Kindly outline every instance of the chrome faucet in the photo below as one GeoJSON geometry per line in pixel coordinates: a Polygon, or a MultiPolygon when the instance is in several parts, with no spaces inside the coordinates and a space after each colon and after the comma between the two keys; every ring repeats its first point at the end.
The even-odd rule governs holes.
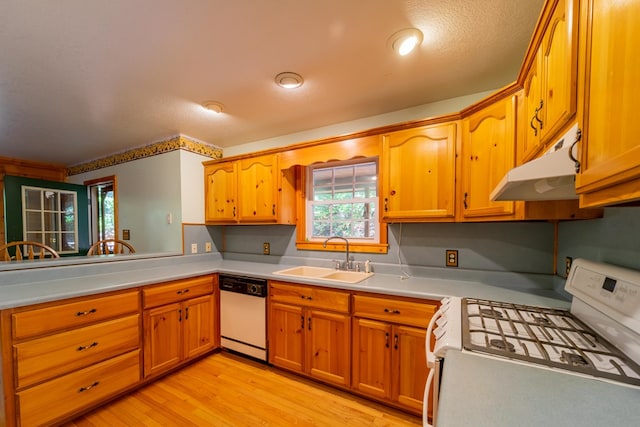
{"type": "Polygon", "coordinates": [[[341,239],[345,241],[346,247],[346,259],[343,268],[345,270],[351,270],[351,264],[349,252],[349,241],[345,238],[341,236],[331,236],[324,241],[323,246],[325,249],[328,241],[334,239],[341,239]]]}

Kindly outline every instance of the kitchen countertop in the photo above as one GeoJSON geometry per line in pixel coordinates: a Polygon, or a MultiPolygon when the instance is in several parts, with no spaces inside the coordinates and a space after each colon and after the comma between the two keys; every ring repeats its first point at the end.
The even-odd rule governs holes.
{"type": "Polygon", "coordinates": [[[640,388],[630,387],[599,380],[497,359],[467,352],[449,351],[446,356],[441,384],[440,400],[436,427],[514,427],[542,426],[553,427],[579,426],[584,427],[621,427],[640,426],[640,388]]]}
{"type": "MultiPolygon", "coordinates": [[[[424,277],[377,273],[358,284],[346,284],[318,279],[308,279],[288,276],[274,275],[273,272],[294,266],[289,265],[231,260],[224,260],[219,254],[195,256],[167,256],[144,258],[124,258],[118,262],[112,262],[115,258],[109,258],[102,262],[57,265],[53,262],[37,264],[45,268],[0,271],[0,309],[9,308],[106,292],[218,272],[222,273],[248,275],[256,277],[343,289],[438,300],[447,296],[463,296],[492,299],[517,303],[564,308],[568,307],[568,302],[553,290],[545,288],[537,289],[533,288],[515,289],[492,285],[492,281],[504,281],[500,273],[490,274],[486,272],[451,274],[451,278],[435,277],[424,277]]],[[[440,275],[438,268],[435,275],[440,275]]]]}
{"type": "MultiPolygon", "coordinates": [[[[410,276],[397,270],[374,266],[376,272],[372,277],[353,285],[317,279],[307,279],[276,275],[274,272],[296,265],[225,259],[219,254],[181,256],[166,254],[157,256],[127,257],[110,256],[93,262],[81,260],[77,263],[68,261],[58,264],[53,261],[25,264],[25,268],[11,267],[0,271],[0,309],[4,309],[130,288],[217,272],[244,275],[342,289],[437,300],[447,296],[473,297],[548,307],[568,308],[569,302],[551,288],[545,278],[514,273],[437,269],[417,269],[421,273],[410,276]]],[[[608,427],[640,425],[640,390],[469,354],[453,351],[448,353],[443,378],[438,427],[479,426],[559,426],[576,425],[587,426],[604,425],[608,427]]]]}

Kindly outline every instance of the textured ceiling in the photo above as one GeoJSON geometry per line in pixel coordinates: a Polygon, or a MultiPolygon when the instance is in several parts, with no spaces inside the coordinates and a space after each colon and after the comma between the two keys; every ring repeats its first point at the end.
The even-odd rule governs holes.
{"type": "Polygon", "coordinates": [[[74,0],[0,0],[0,155],[71,165],[182,134],[223,148],[503,87],[515,80],[544,0],[230,0],[120,0],[98,1],[74,0]],[[404,58],[396,57],[387,45],[390,35],[405,27],[418,27],[426,35],[420,50],[404,58]],[[286,70],[303,74],[306,83],[298,90],[285,92],[272,82],[275,75],[286,70]],[[200,103],[211,98],[225,104],[225,114],[215,115],[201,108],[200,103]]]}

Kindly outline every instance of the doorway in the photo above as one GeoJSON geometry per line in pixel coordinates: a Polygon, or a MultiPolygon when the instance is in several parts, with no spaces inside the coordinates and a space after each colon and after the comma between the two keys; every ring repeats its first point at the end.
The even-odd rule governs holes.
{"type": "Polygon", "coordinates": [[[91,237],[92,243],[105,239],[118,239],[118,216],[117,181],[115,175],[87,181],[84,183],[88,188],[89,196],[91,237]]]}

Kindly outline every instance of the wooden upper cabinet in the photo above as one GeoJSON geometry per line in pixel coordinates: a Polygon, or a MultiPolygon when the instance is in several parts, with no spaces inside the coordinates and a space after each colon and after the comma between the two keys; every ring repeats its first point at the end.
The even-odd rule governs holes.
{"type": "Polygon", "coordinates": [[[580,51],[585,53],[580,60],[580,92],[583,102],[578,107],[579,126],[583,131],[581,144],[581,170],[576,179],[576,186],[581,206],[605,206],[640,199],[640,122],[637,111],[637,101],[640,90],[640,57],[636,49],[640,44],[640,0],[632,0],[622,3],[600,0],[586,0],[581,10],[580,51]]]}
{"type": "Polygon", "coordinates": [[[239,221],[272,222],[276,222],[276,204],[278,191],[277,180],[277,155],[266,155],[240,160],[238,163],[238,186],[241,190],[239,193],[239,221]]]}
{"type": "Polygon", "coordinates": [[[205,221],[208,223],[229,223],[236,222],[237,218],[236,187],[237,183],[236,166],[234,162],[225,162],[206,165],[204,170],[205,176],[205,221]]]}
{"type": "Polygon", "coordinates": [[[453,220],[455,213],[455,171],[457,136],[457,123],[444,123],[389,133],[382,136],[381,180],[382,184],[381,211],[383,220],[396,221],[413,221],[443,219],[453,220]]]}
{"type": "Polygon", "coordinates": [[[291,168],[286,170],[280,170],[278,166],[278,154],[255,156],[224,162],[205,162],[205,220],[208,224],[225,223],[270,223],[293,224],[295,220],[295,170],[291,168]]]}
{"type": "Polygon", "coordinates": [[[503,99],[499,99],[473,114],[462,121],[461,190],[461,203],[460,216],[462,220],[486,219],[486,217],[502,217],[515,214],[515,202],[509,201],[495,202],[490,200],[490,194],[506,173],[515,166],[515,116],[516,96],[510,96],[503,99]]]}
{"type": "Polygon", "coordinates": [[[525,161],[530,159],[555,136],[576,113],[578,41],[577,33],[578,25],[578,0],[560,0],[555,3],[549,2],[551,9],[541,23],[544,29],[541,42],[524,80],[524,105],[523,118],[526,131],[522,143],[521,160],[525,161]]]}

